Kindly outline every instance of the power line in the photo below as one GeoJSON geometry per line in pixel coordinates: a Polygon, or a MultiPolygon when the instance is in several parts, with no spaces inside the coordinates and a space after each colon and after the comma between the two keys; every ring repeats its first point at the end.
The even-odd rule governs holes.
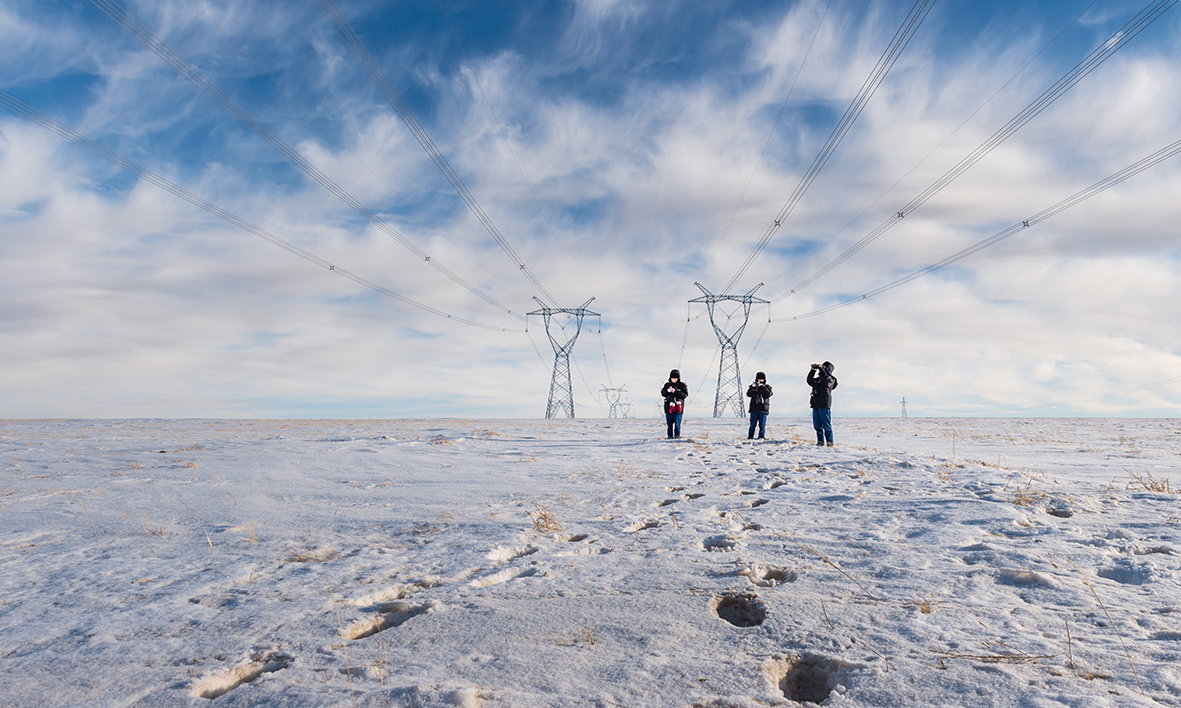
{"type": "Polygon", "coordinates": [[[464,324],[494,331],[507,332],[518,331],[495,327],[449,314],[443,311],[399,294],[338,266],[332,262],[292,244],[198,196],[39,112],[5,92],[0,91],[0,104],[14,113],[85,149],[95,155],[115,165],[227,222],[291,253],[317,266],[381,294],[435,315],[464,324]]]}
{"type": "Polygon", "coordinates": [[[830,272],[875,240],[954,181],[1049,106],[1173,6],[1179,0],[1154,0],[1133,18],[991,136],[933,183],[859,241],[791,289],[789,294],[794,294],[830,272]]]}
{"type": "MultiPolygon", "coordinates": [[[[397,201],[409,209],[413,215],[432,229],[478,267],[523,297],[527,297],[512,285],[490,270],[478,259],[469,253],[434,223],[431,219],[416,211],[408,200],[390,186],[386,180],[340,139],[333,140],[332,136],[328,134],[327,139],[346,152],[390,193],[397,201]]],[[[190,4],[204,16],[224,37],[237,45],[243,56],[256,66],[270,81],[278,89],[294,104],[298,104],[307,111],[306,103],[298,100],[284,85],[280,84],[262,64],[253,57],[245,45],[235,39],[194,0],[189,0],[190,4]]]]}
{"type": "Polygon", "coordinates": [[[824,11],[794,77],[787,93],[782,103],[774,123],[744,188],[722,234],[711,251],[710,256],[699,271],[699,276],[708,268],[721,245],[724,241],[735,218],[745,198],[746,194],[761,163],[779,125],[783,114],[810,54],[829,11],[832,0],[827,0],[824,11]]]}
{"type": "Polygon", "coordinates": [[[763,251],[814,181],[853,125],[914,35],[936,0],[917,0],[914,4],[888,46],[837,124],[830,136],[790,196],[747,259],[731,279],[722,289],[723,293],[733,288],[763,251]]]}
{"type": "MultiPolygon", "coordinates": [[[[776,281],[799,267],[825,246],[851,226],[899,185],[905,179],[932,156],[1019,76],[1090,9],[1098,0],[1091,0],[1081,11],[1015,73],[995,91],[951,132],[920,160],[856,216],[831,236],[817,245],[780,275],[772,278],[770,282],[776,281]]],[[[793,294],[789,291],[771,299],[773,303],[777,303],[793,294]]]]}
{"type": "Polygon", "coordinates": [[[471,193],[430,137],[372,57],[333,0],[314,0],[322,12],[395,112],[477,219],[500,246],[522,273],[548,301],[556,303],[557,299],[550,294],[519,257],[471,193]]]}
{"type": "Polygon", "coordinates": [[[991,236],[939,261],[864,294],[811,312],[790,317],[770,320],[777,323],[800,320],[836,310],[881,294],[959,261],[1052,217],[1156,165],[1181,153],[1181,139],[1055,204],[991,236]]]}
{"type": "Polygon", "coordinates": [[[537,207],[538,211],[552,238],[573,273],[585,290],[589,290],[578,271],[574,266],[548,219],[543,208],[516,155],[504,129],[483,88],[478,76],[465,49],[452,20],[442,1],[438,0],[439,5],[455,38],[468,69],[483,99],[514,162],[517,167],[523,181],[537,207]]]}
{"type": "Polygon", "coordinates": [[[210,81],[194,66],[184,59],[113,0],[91,0],[93,4],[117,23],[179,73],[259,136],[302,171],[327,189],[375,226],[419,258],[460,286],[496,308],[519,319],[524,319],[523,315],[513,311],[451,271],[396,230],[327,176],[238,104],[221,89],[210,81]]]}

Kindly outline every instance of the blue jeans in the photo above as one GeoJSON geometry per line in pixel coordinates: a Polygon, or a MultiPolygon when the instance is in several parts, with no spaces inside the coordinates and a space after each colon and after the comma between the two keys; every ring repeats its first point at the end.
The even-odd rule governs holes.
{"type": "Polygon", "coordinates": [[[813,408],[813,424],[816,431],[818,444],[833,444],[833,435],[831,423],[831,409],[825,408],[813,408]]]}
{"type": "Polygon", "coordinates": [[[754,437],[756,426],[758,427],[758,437],[761,439],[765,438],[766,425],[768,413],[764,412],[749,412],[750,421],[750,425],[748,433],[748,440],[754,437]]]}
{"type": "Polygon", "coordinates": [[[683,413],[670,413],[666,413],[666,420],[668,428],[668,437],[680,437],[680,430],[683,413]]]}

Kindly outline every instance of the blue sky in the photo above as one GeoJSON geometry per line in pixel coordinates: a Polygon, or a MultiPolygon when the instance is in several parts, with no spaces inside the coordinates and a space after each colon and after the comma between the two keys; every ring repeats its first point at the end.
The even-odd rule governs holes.
{"type": "MultiPolygon", "coordinates": [[[[243,231],[4,109],[0,121],[0,417],[536,417],[544,413],[553,355],[540,322],[519,319],[542,293],[466,207],[354,58],[315,1],[129,0],[121,7],[315,168],[400,235],[404,245],[358,214],[161,60],[93,2],[12,1],[0,8],[0,90],[193,194],[355,275],[451,317],[433,314],[358,285],[243,231]]],[[[772,415],[806,415],[808,364],[827,359],[837,364],[836,415],[895,415],[904,395],[912,415],[1178,416],[1181,410],[1181,335],[1172,324],[1181,283],[1181,163],[1173,159],[962,262],[870,300],[814,318],[770,323],[857,296],[962,249],[1181,139],[1181,8],[1171,9],[978,164],[857,255],[794,296],[789,289],[863,237],[980,144],[1149,3],[1110,0],[1046,2],[939,0],[798,206],[734,288],[776,301],[753,315],[739,349],[745,377],[763,369],[778,392],[772,415]]],[[[670,368],[681,367],[693,393],[689,414],[710,414],[719,347],[692,283],[719,291],[755,248],[912,7],[911,2],[507,2],[338,2],[337,6],[434,143],[554,304],[570,308],[597,297],[575,352],[574,390],[580,416],[605,416],[601,386],[626,386],[638,415],[652,415],[656,390],[670,368]]]]}

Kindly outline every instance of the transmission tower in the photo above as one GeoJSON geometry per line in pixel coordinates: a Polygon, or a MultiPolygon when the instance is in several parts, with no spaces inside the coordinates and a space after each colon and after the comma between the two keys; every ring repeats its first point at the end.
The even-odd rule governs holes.
{"type": "MultiPolygon", "coordinates": [[[[764,283],[757,285],[745,295],[714,295],[698,282],[694,283],[705,295],[688,301],[691,303],[706,303],[711,323],[721,345],[721,353],[717,388],[715,398],[713,417],[718,418],[729,408],[733,410],[736,417],[746,417],[737,352],[737,344],[749,320],[751,307],[755,303],[770,303],[753,295],[764,283]],[[719,325],[715,313],[715,306],[723,301],[741,303],[743,316],[741,325],[731,334],[726,334],[724,327],[719,325]]],[[[725,325],[737,313],[726,316],[725,325]]]]}
{"type": "Polygon", "coordinates": [[[630,404],[620,404],[621,395],[626,392],[626,387],[613,388],[604,386],[600,389],[604,393],[609,405],[609,411],[608,418],[615,418],[620,417],[620,407],[624,408],[622,417],[627,417],[627,409],[630,404]]]}
{"type": "Polygon", "coordinates": [[[546,419],[558,417],[560,412],[567,418],[575,418],[574,406],[570,370],[570,356],[581,329],[583,318],[588,315],[599,317],[599,313],[589,311],[585,308],[596,298],[591,298],[578,308],[550,308],[537,298],[533,297],[542,308],[527,315],[539,315],[543,317],[547,334],[555,354],[555,359],[546,413],[546,419]],[[574,323],[574,332],[563,343],[550,328],[554,315],[564,315],[569,318],[559,328],[564,333],[567,325],[574,323]]]}
{"type": "Polygon", "coordinates": [[[901,418],[907,418],[907,414],[906,401],[904,396],[901,402],[901,418]]]}

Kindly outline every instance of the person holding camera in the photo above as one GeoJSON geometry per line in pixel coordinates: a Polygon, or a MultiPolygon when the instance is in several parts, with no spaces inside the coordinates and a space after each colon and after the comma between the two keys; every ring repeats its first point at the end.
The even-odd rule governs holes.
{"type": "Polygon", "coordinates": [[[810,403],[813,413],[813,422],[817,437],[817,446],[833,446],[833,435],[831,423],[831,412],[832,392],[837,386],[837,379],[832,374],[835,365],[827,361],[822,364],[813,364],[806,380],[808,384],[812,389],[810,403]]]}
{"type": "Polygon", "coordinates": [[[680,429],[684,408],[684,402],[688,395],[687,385],[682,381],[678,369],[673,369],[670,373],[668,381],[663,385],[661,393],[664,399],[664,409],[666,416],[668,439],[680,438],[680,429]]]}
{"type": "Polygon", "coordinates": [[[747,395],[751,400],[749,405],[750,423],[748,434],[748,439],[754,439],[756,427],[758,428],[758,439],[765,439],[766,422],[769,412],[769,399],[773,394],[772,388],[766,382],[766,375],[762,372],[758,372],[754,383],[748,387],[747,395]]]}

